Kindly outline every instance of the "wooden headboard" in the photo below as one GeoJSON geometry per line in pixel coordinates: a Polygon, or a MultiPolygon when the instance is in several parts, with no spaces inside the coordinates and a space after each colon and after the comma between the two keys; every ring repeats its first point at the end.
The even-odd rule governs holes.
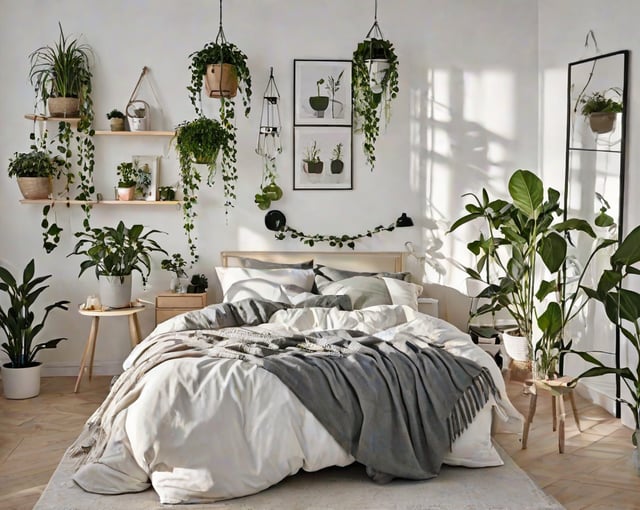
{"type": "Polygon", "coordinates": [[[313,259],[315,263],[347,270],[375,272],[397,272],[405,270],[405,252],[360,252],[284,251],[222,251],[221,256],[221,265],[225,267],[238,266],[238,257],[248,257],[266,261],[284,263],[296,263],[313,259]]]}

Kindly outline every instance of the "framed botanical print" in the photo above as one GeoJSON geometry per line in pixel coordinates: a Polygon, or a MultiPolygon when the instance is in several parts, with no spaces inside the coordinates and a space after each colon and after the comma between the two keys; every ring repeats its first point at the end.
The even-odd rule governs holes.
{"type": "Polygon", "coordinates": [[[321,126],[352,126],[352,62],[348,60],[303,60],[295,59],[294,64],[294,126],[316,125],[321,126]]]}
{"type": "Polygon", "coordinates": [[[160,156],[152,155],[134,155],[132,158],[134,164],[138,166],[143,171],[144,181],[138,183],[138,190],[135,195],[141,194],[135,197],[138,199],[152,201],[158,200],[157,193],[159,178],[159,166],[160,156]]]}
{"type": "Polygon", "coordinates": [[[352,132],[350,126],[335,127],[329,126],[294,126],[294,165],[293,190],[313,189],[320,190],[353,190],[352,159],[352,132]]]}

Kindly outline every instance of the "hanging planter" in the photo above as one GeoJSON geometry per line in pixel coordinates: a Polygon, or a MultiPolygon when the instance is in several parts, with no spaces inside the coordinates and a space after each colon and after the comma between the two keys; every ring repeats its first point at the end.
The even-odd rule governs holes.
{"type": "Polygon", "coordinates": [[[623,112],[623,106],[621,102],[611,97],[607,97],[607,94],[621,97],[621,91],[616,87],[601,91],[597,91],[586,97],[582,97],[579,101],[582,104],[581,113],[589,118],[589,124],[592,131],[597,134],[605,134],[614,131],[617,114],[623,112]]]}
{"type": "Polygon", "coordinates": [[[205,76],[205,89],[209,98],[219,98],[223,97],[232,98],[237,95],[238,87],[238,80],[236,68],[233,64],[221,63],[223,64],[208,64],[205,76]]]}
{"type": "Polygon", "coordinates": [[[353,54],[353,82],[354,120],[356,124],[356,129],[364,134],[363,150],[372,171],[375,165],[375,145],[380,132],[380,121],[383,116],[385,125],[390,121],[391,102],[398,94],[398,60],[392,43],[384,38],[377,21],[377,0],[376,2],[374,23],[363,41],[359,43],[353,54]]]}

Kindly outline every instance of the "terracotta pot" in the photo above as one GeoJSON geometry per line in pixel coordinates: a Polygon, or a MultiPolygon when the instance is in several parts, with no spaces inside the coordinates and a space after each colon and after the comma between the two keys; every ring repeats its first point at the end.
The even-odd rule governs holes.
{"type": "Polygon", "coordinates": [[[600,134],[604,134],[613,131],[615,125],[616,117],[617,113],[603,112],[597,112],[589,115],[589,122],[591,130],[595,133],[600,134]]]}
{"type": "Polygon", "coordinates": [[[225,97],[226,98],[232,98],[237,95],[238,83],[237,72],[235,66],[228,64],[208,64],[205,78],[205,89],[208,97],[215,98],[225,97]]]}
{"type": "Polygon", "coordinates": [[[19,188],[22,194],[25,199],[48,199],[52,191],[52,181],[50,177],[18,177],[17,179],[19,188]]]}
{"type": "Polygon", "coordinates": [[[134,199],[135,195],[135,187],[124,188],[118,187],[118,199],[122,201],[129,201],[134,199]]]}
{"type": "Polygon", "coordinates": [[[50,116],[55,117],[72,118],[79,117],[80,113],[80,102],[78,98],[52,97],[47,100],[47,105],[49,110],[50,116]]]}
{"type": "Polygon", "coordinates": [[[40,391],[40,374],[41,364],[39,362],[30,367],[18,368],[11,368],[9,363],[2,366],[2,372],[3,390],[4,394],[7,399],[25,399],[34,397],[38,395],[40,391]]]}

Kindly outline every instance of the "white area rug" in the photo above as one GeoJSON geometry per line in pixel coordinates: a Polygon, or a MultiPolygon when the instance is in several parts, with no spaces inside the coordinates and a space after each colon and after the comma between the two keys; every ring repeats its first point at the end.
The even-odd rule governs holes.
{"type": "Polygon", "coordinates": [[[65,455],[33,510],[145,510],[163,508],[181,508],[185,510],[347,510],[433,510],[444,509],[469,510],[556,510],[565,508],[553,498],[545,494],[514,462],[500,447],[496,446],[505,462],[501,467],[476,469],[444,467],[437,478],[421,482],[395,480],[386,485],[377,485],[367,477],[363,467],[357,464],[342,468],[331,468],[315,473],[300,473],[261,493],[252,496],[206,505],[160,505],[156,494],[151,489],[142,493],[110,496],[86,493],[71,480],[74,462],[65,455]]]}

